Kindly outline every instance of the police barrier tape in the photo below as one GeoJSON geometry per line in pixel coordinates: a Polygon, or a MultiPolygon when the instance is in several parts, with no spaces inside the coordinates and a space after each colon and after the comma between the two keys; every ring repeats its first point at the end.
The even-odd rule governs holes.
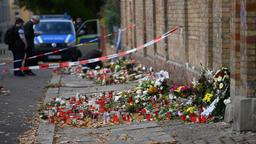
{"type": "MultiPolygon", "coordinates": [[[[50,55],[58,53],[66,50],[70,50],[71,48],[75,48],[87,45],[89,43],[91,43],[97,41],[101,39],[104,39],[113,35],[113,33],[108,34],[106,35],[101,38],[96,38],[84,43],[78,44],[74,46],[70,47],[68,47],[56,50],[49,52],[44,53],[37,55],[26,58],[26,60],[29,60],[41,57],[50,55]]],[[[0,66],[2,66],[12,63],[20,62],[24,60],[25,59],[20,59],[18,60],[11,61],[7,62],[4,62],[0,63],[0,66]]],[[[130,29],[136,26],[133,24],[132,24],[127,27],[120,30],[123,31],[127,31],[125,30],[130,29]]]]}
{"type": "Polygon", "coordinates": [[[176,31],[180,27],[176,27],[174,28],[160,36],[142,45],[136,48],[115,54],[113,54],[96,58],[84,60],[73,62],[69,62],[51,63],[41,64],[36,66],[24,67],[13,69],[9,69],[13,71],[24,70],[30,70],[47,69],[62,68],[66,67],[70,67],[79,65],[83,65],[100,61],[104,61],[120,57],[122,57],[129,54],[136,52],[158,42],[167,37],[176,31]]]}

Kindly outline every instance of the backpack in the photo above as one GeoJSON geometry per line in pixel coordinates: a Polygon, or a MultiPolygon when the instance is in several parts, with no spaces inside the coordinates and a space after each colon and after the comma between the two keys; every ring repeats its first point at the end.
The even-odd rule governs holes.
{"type": "Polygon", "coordinates": [[[13,26],[7,30],[4,37],[4,43],[8,45],[10,45],[14,43],[15,41],[15,27],[13,26]]]}

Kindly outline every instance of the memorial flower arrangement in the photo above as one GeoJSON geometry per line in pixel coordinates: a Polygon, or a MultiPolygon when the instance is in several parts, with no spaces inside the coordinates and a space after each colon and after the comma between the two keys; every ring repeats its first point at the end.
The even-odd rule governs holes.
{"type": "Polygon", "coordinates": [[[170,103],[168,92],[168,87],[165,80],[161,79],[152,79],[146,78],[141,80],[138,86],[133,89],[117,93],[111,92],[104,93],[88,96],[77,94],[76,96],[69,98],[55,98],[50,102],[46,104],[44,109],[41,114],[41,118],[47,118],[53,123],[63,125],[72,125],[80,127],[101,126],[99,125],[118,123],[134,122],[147,121],[170,120],[173,115],[172,110],[172,106],[170,103]]]}
{"type": "Polygon", "coordinates": [[[41,113],[41,118],[49,119],[50,122],[60,125],[71,125],[79,127],[96,127],[108,124],[115,124],[146,121],[157,121],[177,119],[181,119],[182,121],[202,123],[212,120],[216,117],[222,117],[225,107],[224,101],[227,101],[229,97],[229,82],[230,80],[228,68],[222,68],[216,72],[203,69],[200,78],[185,85],[168,85],[167,81],[169,77],[168,73],[163,71],[154,74],[151,69],[147,69],[140,65],[136,65],[133,61],[125,60],[120,60],[115,63],[112,63],[104,68],[96,70],[88,70],[86,74],[86,78],[94,80],[101,85],[123,83],[138,79],[139,84],[132,89],[120,92],[108,92],[90,95],[86,95],[78,94],[70,98],[55,98],[50,102],[46,104],[41,113]]]}
{"type": "Polygon", "coordinates": [[[119,59],[115,62],[112,62],[104,68],[100,69],[92,70],[88,70],[86,73],[86,78],[92,80],[97,81],[95,82],[99,84],[102,85],[116,84],[125,83],[137,80],[149,74],[149,72],[146,68],[141,65],[135,64],[136,63],[132,60],[125,60],[119,59]]]}
{"type": "Polygon", "coordinates": [[[59,74],[74,75],[75,75],[79,77],[84,78],[85,76],[85,74],[84,74],[82,65],[77,65],[79,66],[67,67],[53,69],[53,73],[61,75],[59,74]]]}
{"type": "Polygon", "coordinates": [[[180,104],[178,105],[179,115],[183,116],[182,120],[187,120],[191,121],[191,116],[200,116],[205,118],[203,119],[216,119],[221,120],[223,118],[225,107],[224,101],[228,101],[229,95],[230,78],[229,76],[230,74],[228,69],[223,67],[215,72],[204,69],[202,70],[201,75],[198,81],[194,80],[191,84],[182,86],[183,85],[175,85],[170,88],[170,91],[173,96],[171,97],[175,97],[175,102],[180,104]]]}

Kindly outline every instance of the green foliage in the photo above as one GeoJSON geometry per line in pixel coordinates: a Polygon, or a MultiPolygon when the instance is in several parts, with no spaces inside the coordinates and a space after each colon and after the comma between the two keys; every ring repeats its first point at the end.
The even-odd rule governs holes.
{"type": "Polygon", "coordinates": [[[28,9],[32,11],[36,14],[63,14],[65,11],[73,17],[82,17],[88,19],[96,18],[97,13],[99,12],[101,7],[104,3],[104,0],[46,0],[17,0],[16,3],[21,7],[25,6],[28,9]]]}
{"type": "Polygon", "coordinates": [[[113,26],[120,26],[120,0],[107,0],[106,3],[103,8],[103,16],[105,19],[105,23],[109,32],[112,32],[113,30],[113,26]]]}

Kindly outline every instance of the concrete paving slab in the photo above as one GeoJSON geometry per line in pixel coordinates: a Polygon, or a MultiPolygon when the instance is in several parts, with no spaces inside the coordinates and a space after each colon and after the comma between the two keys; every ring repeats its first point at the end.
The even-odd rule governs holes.
{"type": "Polygon", "coordinates": [[[45,96],[44,103],[50,102],[54,97],[58,96],[59,92],[59,88],[49,88],[46,93],[45,96]]]}
{"type": "Polygon", "coordinates": [[[55,130],[55,126],[52,124],[47,123],[49,122],[45,122],[41,121],[39,125],[38,132],[38,134],[36,142],[39,144],[52,144],[53,142],[54,134],[55,130]]]}
{"type": "Polygon", "coordinates": [[[61,79],[61,75],[53,75],[50,81],[50,84],[55,84],[59,83],[61,79]]]}
{"type": "Polygon", "coordinates": [[[85,87],[96,86],[97,84],[93,81],[89,80],[85,78],[79,78],[78,76],[72,75],[63,75],[61,80],[61,84],[62,83],[64,87],[85,87]]]}
{"type": "Polygon", "coordinates": [[[169,135],[167,135],[161,127],[155,123],[151,122],[144,122],[146,123],[141,123],[139,124],[135,123],[131,124],[127,124],[111,126],[99,128],[71,128],[73,127],[58,128],[56,134],[57,138],[56,143],[111,143],[119,143],[117,144],[126,143],[146,143],[144,144],[151,143],[165,143],[169,144],[176,143],[175,139],[173,138],[169,135]]]}

